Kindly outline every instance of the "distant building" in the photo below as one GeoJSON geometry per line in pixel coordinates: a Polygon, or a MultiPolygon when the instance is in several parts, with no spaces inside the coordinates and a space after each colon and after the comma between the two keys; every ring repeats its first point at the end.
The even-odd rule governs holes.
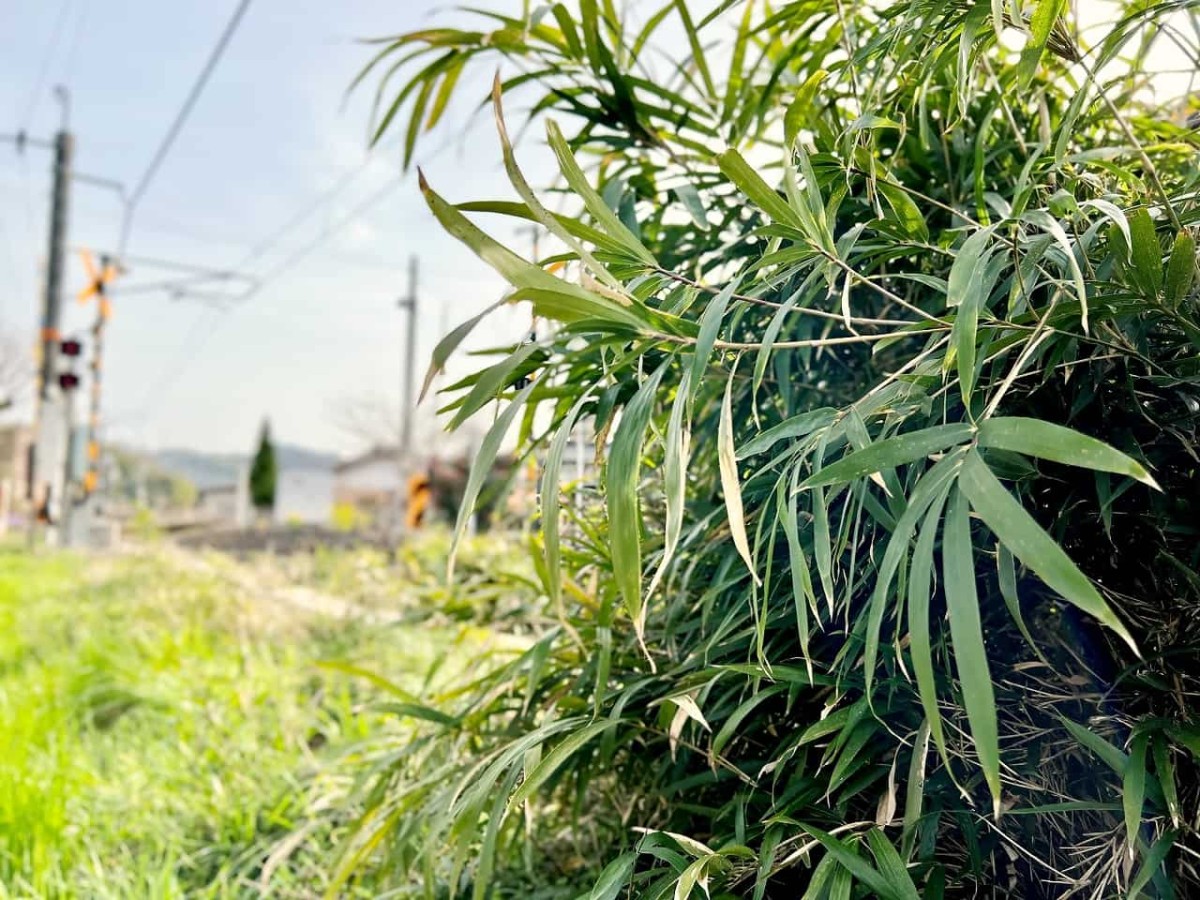
{"type": "Polygon", "coordinates": [[[406,482],[401,473],[396,448],[377,447],[360,456],[350,459],[336,466],[333,471],[333,501],[336,506],[353,510],[363,520],[378,523],[386,521],[395,515],[406,482]]]}
{"type": "Polygon", "coordinates": [[[243,491],[238,484],[224,484],[205,487],[198,490],[196,506],[197,517],[204,520],[227,525],[243,525],[245,512],[242,497],[243,491]]]}
{"type": "Polygon", "coordinates": [[[274,521],[279,524],[291,524],[296,523],[328,525],[333,519],[335,484],[335,475],[332,470],[319,468],[282,469],[277,476],[275,502],[273,513],[274,521]]]}
{"type": "Polygon", "coordinates": [[[29,477],[30,448],[33,442],[33,432],[30,427],[18,424],[0,425],[0,534],[3,534],[11,520],[24,517],[28,512],[26,495],[29,477]]]}

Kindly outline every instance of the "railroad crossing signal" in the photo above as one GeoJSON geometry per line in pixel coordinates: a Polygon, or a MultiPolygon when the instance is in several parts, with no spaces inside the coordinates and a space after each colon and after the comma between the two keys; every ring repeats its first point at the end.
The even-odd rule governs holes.
{"type": "Polygon", "coordinates": [[[123,271],[106,256],[101,256],[98,266],[93,253],[83,249],[81,256],[88,278],[88,285],[77,294],[79,303],[84,304],[94,297],[97,302],[97,316],[92,328],[93,342],[91,398],[86,451],[87,467],[82,479],[81,486],[84,499],[93,494],[98,486],[100,450],[98,435],[99,414],[102,382],[103,340],[105,326],[112,313],[111,301],[108,296],[108,287],[123,271]]]}
{"type": "Polygon", "coordinates": [[[100,318],[107,319],[112,315],[111,303],[107,297],[107,285],[114,280],[120,273],[120,269],[110,261],[107,256],[102,256],[98,267],[92,253],[88,250],[81,250],[81,255],[88,278],[88,284],[77,295],[79,304],[84,304],[93,297],[98,297],[99,311],[100,318]]]}
{"type": "Polygon", "coordinates": [[[409,530],[413,530],[421,526],[432,499],[431,481],[427,474],[420,472],[409,477],[407,488],[407,500],[406,525],[409,530]]]}

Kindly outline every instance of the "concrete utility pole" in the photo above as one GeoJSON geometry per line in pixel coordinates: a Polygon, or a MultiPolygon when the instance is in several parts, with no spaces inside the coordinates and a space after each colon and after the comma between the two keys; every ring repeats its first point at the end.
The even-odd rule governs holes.
{"type": "Polygon", "coordinates": [[[402,468],[412,449],[412,438],[415,415],[416,341],[416,326],[418,271],[418,258],[413,254],[409,260],[409,282],[407,295],[398,301],[398,307],[407,312],[407,324],[404,355],[402,362],[401,411],[399,438],[399,456],[402,468]]]}
{"type": "Polygon", "coordinates": [[[74,145],[74,137],[67,129],[65,89],[59,95],[64,107],[63,126],[54,139],[53,183],[49,224],[49,239],[40,336],[41,354],[36,414],[36,437],[32,477],[33,499],[37,510],[45,509],[47,514],[47,540],[53,540],[58,509],[63,508],[63,457],[66,451],[67,434],[59,434],[60,425],[47,409],[61,396],[56,386],[60,331],[69,195],[74,145]]]}

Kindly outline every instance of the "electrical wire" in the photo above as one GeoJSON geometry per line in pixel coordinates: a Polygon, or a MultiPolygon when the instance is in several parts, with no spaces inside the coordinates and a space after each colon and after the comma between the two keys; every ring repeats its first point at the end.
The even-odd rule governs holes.
{"type": "Polygon", "coordinates": [[[126,209],[119,244],[119,254],[123,256],[136,209],[167,156],[242,20],[252,0],[241,0],[214,47],[198,77],[144,173],[131,193],[126,209]]]}
{"type": "Polygon", "coordinates": [[[38,75],[27,102],[20,130],[22,132],[28,131],[38,107],[51,65],[54,60],[58,45],[62,38],[69,11],[73,4],[72,0],[61,0],[58,16],[52,31],[51,39],[47,46],[38,75]]]}
{"type": "MultiPolygon", "coordinates": [[[[235,299],[234,310],[244,307],[270,284],[292,271],[346,226],[366,213],[400,185],[401,178],[390,180],[351,211],[325,230],[314,240],[303,245],[264,273],[258,282],[235,299]]],[[[177,384],[186,370],[198,357],[226,317],[220,313],[210,310],[207,322],[209,328],[200,335],[201,320],[197,320],[185,341],[191,348],[160,374],[137,409],[136,417],[146,417],[161,405],[169,390],[177,384]]]]}

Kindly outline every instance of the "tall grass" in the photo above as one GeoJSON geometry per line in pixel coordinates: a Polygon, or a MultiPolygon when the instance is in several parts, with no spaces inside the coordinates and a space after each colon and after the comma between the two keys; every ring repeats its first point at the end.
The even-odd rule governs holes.
{"type": "Polygon", "coordinates": [[[268,888],[258,884],[273,847],[306,821],[311,780],[337,748],[396,727],[393,718],[374,708],[381,691],[322,663],[333,661],[386,666],[398,682],[417,685],[440,653],[451,646],[452,632],[371,627],[299,613],[263,593],[257,596],[221,574],[197,574],[155,555],[113,559],[26,555],[6,550],[0,553],[0,896],[19,898],[311,897],[322,889],[338,820],[323,820],[290,855],[270,864],[268,888]]]}

